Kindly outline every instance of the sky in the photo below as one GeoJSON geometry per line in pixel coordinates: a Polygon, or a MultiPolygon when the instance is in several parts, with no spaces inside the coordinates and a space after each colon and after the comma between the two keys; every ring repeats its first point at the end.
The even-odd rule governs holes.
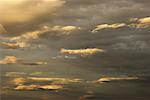
{"type": "Polygon", "coordinates": [[[0,74],[1,78],[0,85],[1,90],[0,95],[2,100],[51,100],[107,100],[150,100],[149,94],[150,72],[150,9],[150,0],[1,0],[0,3],[0,74]]]}

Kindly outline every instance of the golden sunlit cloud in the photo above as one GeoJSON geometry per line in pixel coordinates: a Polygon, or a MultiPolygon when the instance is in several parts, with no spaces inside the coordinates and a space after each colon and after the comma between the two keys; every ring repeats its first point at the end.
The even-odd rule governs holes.
{"type": "Polygon", "coordinates": [[[81,82],[81,79],[74,79],[60,78],[47,78],[33,77],[28,77],[27,79],[34,81],[40,82],[51,81],[52,81],[52,84],[66,84],[73,83],[77,83],[81,82]]]}
{"type": "Polygon", "coordinates": [[[125,81],[134,80],[138,80],[140,78],[136,77],[131,77],[125,76],[123,77],[105,77],[101,78],[96,81],[93,82],[96,83],[100,83],[103,82],[101,83],[105,82],[118,81],[125,81]]]}
{"type": "Polygon", "coordinates": [[[58,90],[63,88],[63,86],[59,85],[20,85],[16,87],[13,89],[18,90],[36,90],[40,89],[47,90],[58,90]]]}
{"type": "Polygon", "coordinates": [[[131,20],[133,23],[127,26],[131,27],[140,28],[145,28],[150,27],[150,17],[145,17],[143,18],[132,18],[131,20]]]}
{"type": "Polygon", "coordinates": [[[50,29],[55,32],[56,30],[56,32],[60,32],[66,34],[67,36],[70,32],[74,31],[79,30],[82,28],[75,26],[55,26],[52,28],[50,29]]]}
{"type": "Polygon", "coordinates": [[[93,32],[91,33],[94,33],[100,30],[105,29],[115,29],[125,27],[127,25],[124,23],[117,23],[113,24],[105,24],[97,25],[95,29],[91,31],[93,32]]]}
{"type": "Polygon", "coordinates": [[[1,44],[0,42],[0,46],[11,49],[15,49],[22,48],[31,47],[29,46],[31,45],[26,42],[2,42],[1,44]]]}
{"type": "Polygon", "coordinates": [[[1,60],[0,59],[0,64],[16,64],[29,65],[43,65],[48,63],[43,61],[31,62],[27,62],[22,59],[20,59],[14,56],[5,56],[5,58],[1,60]]]}
{"type": "Polygon", "coordinates": [[[2,0],[0,3],[0,11],[1,9],[0,16],[0,21],[3,25],[3,23],[7,23],[24,22],[29,21],[42,15],[48,13],[53,13],[53,11],[54,11],[58,8],[62,6],[65,2],[66,1],[58,0],[2,0]]]}
{"type": "Polygon", "coordinates": [[[15,88],[13,89],[18,90],[37,90],[41,89],[46,90],[56,90],[64,88],[64,86],[69,84],[76,83],[80,83],[83,81],[80,79],[76,79],[60,78],[53,78],[37,77],[17,77],[19,78],[14,78],[11,82],[14,86],[15,84],[15,88]],[[45,85],[41,85],[41,81],[42,83],[45,85]],[[46,84],[49,83],[51,84],[46,84]],[[29,85],[26,85],[27,84],[29,85]]]}
{"type": "Polygon", "coordinates": [[[21,77],[17,78],[14,78],[11,82],[12,84],[17,85],[24,85],[22,84],[26,83],[26,79],[21,77]]]}
{"type": "Polygon", "coordinates": [[[125,27],[134,28],[145,28],[150,27],[150,17],[146,17],[142,18],[131,18],[130,21],[132,23],[127,24],[129,23],[121,23],[107,24],[102,24],[95,26],[97,27],[90,32],[95,33],[101,30],[106,29],[116,29],[125,27]]]}
{"type": "Polygon", "coordinates": [[[37,31],[29,32],[22,34],[22,35],[10,38],[11,41],[27,41],[39,38],[39,36],[45,33],[46,32],[48,31],[46,30],[39,30],[37,31]]]}
{"type": "Polygon", "coordinates": [[[0,64],[14,64],[18,62],[18,59],[14,56],[6,56],[4,59],[0,60],[0,64]]]}
{"type": "Polygon", "coordinates": [[[82,49],[73,49],[75,50],[70,49],[66,49],[62,48],[60,51],[60,53],[65,54],[77,54],[85,56],[87,55],[91,55],[101,52],[105,52],[105,50],[96,48],[92,48],[82,49]]]}

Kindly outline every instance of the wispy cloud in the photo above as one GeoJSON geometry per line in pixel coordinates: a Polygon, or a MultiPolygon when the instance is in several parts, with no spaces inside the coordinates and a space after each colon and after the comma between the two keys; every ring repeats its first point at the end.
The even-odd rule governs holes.
{"type": "Polygon", "coordinates": [[[63,86],[61,85],[20,85],[16,87],[13,89],[18,90],[42,90],[40,89],[45,90],[58,90],[63,88],[63,86]]]}
{"type": "Polygon", "coordinates": [[[77,79],[61,78],[57,78],[41,77],[17,77],[19,78],[14,78],[11,82],[14,86],[15,84],[15,88],[13,89],[18,90],[37,90],[41,89],[46,90],[56,90],[63,89],[65,85],[73,84],[74,83],[79,83],[83,81],[81,79],[77,79]],[[39,84],[42,82],[44,85],[39,84]]]}
{"type": "Polygon", "coordinates": [[[95,29],[91,31],[93,32],[91,33],[94,33],[100,30],[105,29],[116,29],[121,28],[126,26],[126,24],[124,23],[115,23],[113,24],[105,24],[97,25],[95,29]]]}
{"type": "Polygon", "coordinates": [[[0,60],[0,64],[14,64],[18,62],[18,59],[14,56],[6,56],[4,59],[0,60]]]}
{"type": "Polygon", "coordinates": [[[108,29],[116,29],[125,27],[134,28],[138,28],[136,29],[141,28],[146,28],[150,26],[150,17],[146,17],[142,18],[131,18],[129,22],[127,23],[120,23],[106,24],[100,24],[96,26],[97,27],[90,32],[95,33],[101,30],[108,29]]]}
{"type": "Polygon", "coordinates": [[[66,49],[62,48],[60,51],[60,53],[65,54],[77,54],[82,56],[91,55],[98,53],[105,52],[105,50],[96,48],[92,48],[82,49],[66,49]]]}
{"type": "Polygon", "coordinates": [[[22,48],[30,47],[30,44],[26,42],[21,42],[17,41],[19,42],[4,42],[0,43],[0,46],[11,49],[15,49],[22,48]]]}
{"type": "Polygon", "coordinates": [[[130,20],[133,22],[133,23],[127,26],[131,27],[140,28],[145,28],[150,27],[150,17],[146,17],[142,18],[134,18],[130,20]]]}
{"type": "Polygon", "coordinates": [[[8,72],[4,75],[7,77],[16,77],[25,76],[27,74],[24,72],[8,72]]]}
{"type": "Polygon", "coordinates": [[[105,82],[118,81],[124,81],[135,80],[139,80],[139,78],[137,77],[132,77],[126,76],[122,76],[120,77],[103,77],[95,81],[92,82],[96,83],[100,83],[103,82],[101,83],[105,82]]]}
{"type": "Polygon", "coordinates": [[[27,62],[20,58],[18,58],[14,56],[5,56],[1,61],[0,59],[0,64],[5,64],[3,65],[8,64],[16,64],[29,65],[41,65],[46,64],[48,63],[43,61],[31,62],[27,62]]]}
{"type": "Polygon", "coordinates": [[[74,31],[81,30],[81,28],[76,26],[55,26],[49,29],[53,32],[59,32],[59,33],[55,35],[61,35],[59,36],[64,35],[68,35],[72,32],[74,31]]]}

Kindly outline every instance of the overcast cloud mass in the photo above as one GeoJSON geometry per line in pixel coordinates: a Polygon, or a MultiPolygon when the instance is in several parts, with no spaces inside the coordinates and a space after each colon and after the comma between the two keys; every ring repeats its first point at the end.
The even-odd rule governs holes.
{"type": "Polygon", "coordinates": [[[150,98],[149,93],[150,85],[150,9],[150,0],[1,0],[0,3],[0,71],[1,75],[0,88],[1,88],[0,95],[2,100],[107,100],[149,100],[150,98]]]}

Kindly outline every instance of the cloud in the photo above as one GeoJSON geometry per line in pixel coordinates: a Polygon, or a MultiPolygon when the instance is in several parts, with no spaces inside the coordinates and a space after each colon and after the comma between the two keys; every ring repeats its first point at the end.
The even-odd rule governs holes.
{"type": "Polygon", "coordinates": [[[88,55],[92,55],[100,52],[104,52],[104,50],[102,49],[94,48],[80,49],[73,49],[75,50],[70,49],[66,49],[62,48],[60,51],[60,53],[65,54],[77,54],[85,56],[88,55]]]}
{"type": "Polygon", "coordinates": [[[49,31],[49,35],[52,36],[50,35],[55,36],[59,36],[68,35],[72,32],[74,32],[82,29],[81,28],[81,27],[69,25],[70,26],[60,26],[56,25],[58,26],[54,26],[50,27],[48,26],[43,26],[43,29],[45,29],[49,31]]]}
{"type": "Polygon", "coordinates": [[[141,28],[145,28],[150,27],[150,17],[146,17],[142,18],[132,18],[131,20],[133,23],[128,26],[130,27],[141,28]]]}
{"type": "Polygon", "coordinates": [[[79,100],[86,100],[91,99],[95,99],[95,96],[93,94],[95,93],[92,91],[87,91],[86,94],[85,94],[82,96],[80,96],[79,100]]]}
{"type": "Polygon", "coordinates": [[[37,62],[21,62],[21,64],[26,65],[44,65],[48,63],[43,61],[39,61],[37,62]]]}
{"type": "Polygon", "coordinates": [[[44,82],[48,81],[53,83],[51,84],[64,84],[77,83],[81,82],[81,79],[74,79],[60,78],[47,78],[33,77],[28,77],[27,79],[37,82],[44,82]]]}
{"type": "Polygon", "coordinates": [[[58,0],[31,0],[33,1],[29,0],[6,0],[4,1],[5,0],[1,1],[0,6],[0,10],[5,12],[0,12],[0,22],[5,23],[10,23],[8,24],[12,23],[21,22],[26,22],[32,20],[41,16],[42,15],[47,14],[45,13],[50,13],[50,14],[54,12],[57,8],[61,7],[65,2],[66,1],[58,0]]]}
{"type": "Polygon", "coordinates": [[[22,77],[18,77],[20,78],[14,78],[11,82],[12,84],[17,85],[24,85],[22,84],[26,83],[26,79],[22,77]]]}
{"type": "Polygon", "coordinates": [[[22,34],[22,35],[10,38],[8,39],[11,41],[28,41],[36,39],[38,39],[40,35],[44,34],[44,33],[48,31],[46,30],[38,30],[36,31],[29,32],[22,34]]]}
{"type": "Polygon", "coordinates": [[[0,43],[0,46],[11,49],[15,49],[22,48],[31,47],[29,46],[31,45],[26,42],[21,42],[17,41],[19,42],[4,42],[0,43]]]}
{"type": "Polygon", "coordinates": [[[17,77],[19,78],[14,78],[12,81],[12,83],[18,85],[16,84],[24,83],[22,84],[29,83],[37,83],[44,82],[42,83],[46,82],[47,83],[48,82],[52,84],[62,84],[63,85],[73,83],[79,83],[83,81],[80,79],[78,79],[74,78],[76,79],[62,78],[58,78],[44,77],[17,77]],[[22,81],[23,79],[23,83],[22,81]]]}
{"type": "Polygon", "coordinates": [[[116,29],[125,27],[134,28],[146,28],[150,26],[150,17],[145,17],[143,18],[131,18],[129,22],[130,23],[120,23],[106,24],[102,24],[95,26],[97,27],[90,32],[94,33],[104,29],[116,29]]]}
{"type": "Polygon", "coordinates": [[[46,90],[58,90],[63,88],[63,86],[59,85],[20,85],[16,87],[13,89],[18,90],[37,90],[41,89],[46,90]]]}
{"type": "Polygon", "coordinates": [[[52,27],[44,26],[43,27],[37,30],[29,32],[24,33],[20,35],[12,37],[1,37],[2,39],[2,43],[1,41],[0,46],[5,47],[11,49],[25,48],[30,47],[38,47],[40,46],[35,46],[31,44],[31,41],[39,39],[41,35],[47,34],[51,36],[60,36],[69,35],[71,32],[76,31],[81,29],[80,27],[74,26],[56,26],[52,27]]]}
{"type": "MultiPolygon", "coordinates": [[[[30,42],[36,39],[37,39],[43,34],[49,30],[44,29],[40,29],[40,30],[33,31],[24,33],[24,34],[18,36],[10,37],[5,37],[3,38],[2,36],[2,43],[1,41],[0,46],[5,47],[11,49],[26,48],[31,46],[30,42]]],[[[32,46],[33,48],[33,45],[32,46]]]]}
{"type": "Polygon", "coordinates": [[[22,59],[18,58],[14,56],[5,56],[5,58],[1,60],[0,59],[0,64],[16,64],[29,65],[41,65],[46,64],[48,63],[43,61],[31,62],[27,62],[22,59]]]}
{"type": "Polygon", "coordinates": [[[103,77],[93,82],[96,83],[100,83],[103,82],[101,83],[105,82],[118,81],[124,81],[135,80],[139,80],[139,78],[137,77],[133,77],[124,76],[120,77],[103,77]]]}
{"type": "Polygon", "coordinates": [[[117,23],[113,24],[105,24],[97,25],[95,29],[91,31],[93,32],[91,33],[94,33],[100,30],[107,29],[115,29],[125,27],[127,25],[124,23],[117,23]]]}
{"type": "Polygon", "coordinates": [[[80,79],[75,79],[61,78],[57,78],[41,77],[17,77],[19,78],[14,78],[11,82],[14,86],[15,84],[15,88],[13,89],[18,90],[41,90],[39,89],[48,90],[58,90],[64,88],[65,85],[68,85],[74,83],[79,83],[83,81],[80,79]],[[41,84],[42,82],[42,86],[41,84]]]}
{"type": "Polygon", "coordinates": [[[0,64],[14,64],[18,62],[18,59],[14,56],[6,56],[4,59],[0,60],[0,64]]]}
{"type": "Polygon", "coordinates": [[[22,72],[8,72],[4,75],[7,77],[18,77],[26,75],[26,73],[22,72]]]}

